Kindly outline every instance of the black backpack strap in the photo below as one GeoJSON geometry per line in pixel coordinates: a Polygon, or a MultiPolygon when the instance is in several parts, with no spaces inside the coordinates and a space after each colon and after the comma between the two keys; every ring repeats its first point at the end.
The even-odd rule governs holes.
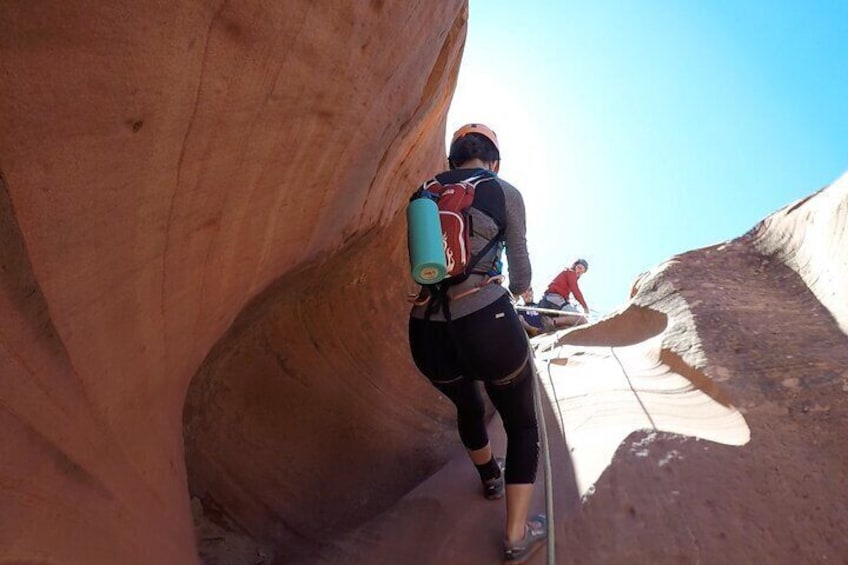
{"type": "Polygon", "coordinates": [[[441,283],[427,286],[430,295],[430,299],[424,313],[424,320],[429,321],[432,314],[437,308],[441,307],[444,312],[447,307],[448,295],[448,285],[441,283]]]}
{"type": "Polygon", "coordinates": [[[464,280],[473,273],[474,268],[480,260],[483,257],[497,245],[499,244],[503,237],[505,230],[501,227],[496,235],[486,243],[486,244],[480,251],[471,258],[467,267],[467,273],[461,278],[464,280]]]}
{"type": "Polygon", "coordinates": [[[415,200],[424,196],[424,192],[427,192],[429,188],[435,184],[438,184],[438,180],[434,177],[425,182],[421,185],[413,193],[410,197],[409,201],[411,202],[415,200]]]}
{"type": "MultiPolygon", "coordinates": [[[[472,207],[492,220],[498,228],[496,235],[491,239],[487,243],[479,253],[473,256],[469,262],[467,273],[471,274],[481,259],[504,239],[506,228],[506,224],[505,195],[496,175],[489,171],[484,171],[483,173],[474,178],[479,178],[483,181],[492,181],[496,183],[499,194],[496,196],[491,193],[483,193],[478,200],[478,193],[475,193],[475,198],[472,207]]],[[[488,270],[484,273],[479,274],[488,274],[488,270]]]]}
{"type": "Polygon", "coordinates": [[[493,181],[497,186],[500,192],[500,197],[493,198],[484,194],[478,199],[477,193],[471,206],[480,212],[492,219],[501,231],[505,231],[506,223],[505,196],[501,185],[496,174],[486,171],[480,175],[475,176],[475,179],[481,179],[475,183],[475,187],[482,182],[489,181],[493,181]]]}

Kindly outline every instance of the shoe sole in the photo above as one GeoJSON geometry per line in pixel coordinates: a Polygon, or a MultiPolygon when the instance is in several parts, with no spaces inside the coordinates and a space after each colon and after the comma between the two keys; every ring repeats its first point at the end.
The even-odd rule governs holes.
{"type": "Polygon", "coordinates": [[[536,544],[532,545],[527,554],[520,558],[512,560],[505,560],[503,565],[524,565],[544,544],[546,538],[541,538],[536,544]]]}
{"type": "MultiPolygon", "coordinates": [[[[504,565],[523,565],[544,545],[546,545],[547,537],[547,522],[544,523],[544,535],[538,538],[531,543],[527,550],[527,553],[520,557],[512,559],[504,559],[504,565]]],[[[535,519],[538,515],[530,519],[535,519]]]]}

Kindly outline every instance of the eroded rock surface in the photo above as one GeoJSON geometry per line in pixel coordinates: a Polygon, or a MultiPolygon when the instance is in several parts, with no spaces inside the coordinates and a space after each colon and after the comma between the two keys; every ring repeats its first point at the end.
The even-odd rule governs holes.
{"type": "Polygon", "coordinates": [[[843,562],[848,556],[848,546],[842,533],[848,525],[848,512],[842,501],[848,493],[848,440],[842,430],[848,422],[848,337],[841,328],[844,304],[833,297],[845,296],[848,255],[848,175],[802,202],[788,205],[737,240],[681,255],[640,279],[634,303],[668,314],[671,324],[663,344],[692,366],[700,368],[718,391],[742,412],[751,434],[749,443],[738,447],[662,434],[647,440],[649,432],[637,433],[624,443],[582,509],[565,520],[564,549],[573,563],[726,563],[782,563],[843,562]],[[639,445],[648,452],[634,457],[633,447],[639,445]]]}
{"type": "MultiPolygon", "coordinates": [[[[413,4],[375,0],[348,4],[307,2],[61,3],[5,2],[0,17],[0,499],[0,563],[197,564],[197,532],[206,563],[490,563],[498,558],[503,506],[483,500],[454,434],[450,407],[415,373],[406,349],[403,208],[411,185],[442,165],[445,115],[457,73],[468,13],[464,1],[413,4]]],[[[746,422],[751,440],[727,445],[647,430],[628,435],[582,504],[565,434],[553,440],[559,561],[573,563],[781,563],[845,561],[848,470],[848,340],[845,329],[848,181],[844,178],[810,198],[787,207],[736,241],[684,254],[638,279],[631,308],[600,324],[560,335],[568,347],[634,347],[661,334],[659,362],[746,422]]],[[[556,428],[555,404],[550,402],[545,419],[556,428]]]]}
{"type": "MultiPolygon", "coordinates": [[[[631,306],[593,325],[535,339],[547,406],[544,413],[551,439],[557,563],[782,563],[843,562],[848,554],[843,532],[848,525],[848,512],[842,502],[848,492],[848,440],[843,432],[848,416],[848,337],[840,328],[839,305],[816,298],[843,293],[848,234],[844,212],[848,197],[848,176],[800,204],[786,206],[747,234],[728,243],[685,253],[639,277],[631,306]],[[818,265],[819,271],[790,268],[784,258],[799,256],[785,241],[805,241],[809,259],[794,264],[818,265]],[[819,245],[787,235],[817,227],[819,245]],[[818,281],[813,294],[807,280],[818,281]],[[823,281],[841,285],[830,290],[823,281]]],[[[490,563],[497,560],[504,510],[476,494],[474,474],[460,450],[449,463],[384,514],[335,541],[310,563],[490,563]],[[410,530],[437,541],[409,547],[410,530]]],[[[503,448],[503,438],[496,421],[490,427],[496,453],[503,448]]],[[[544,510],[540,475],[533,510],[544,510]]],[[[531,563],[545,564],[545,551],[538,552],[531,563]]]]}
{"type": "Polygon", "coordinates": [[[4,2],[0,17],[0,228],[3,238],[0,248],[0,563],[185,564],[197,561],[187,485],[248,537],[307,548],[330,529],[345,527],[414,484],[440,456],[440,441],[447,432],[446,406],[415,377],[402,339],[404,237],[399,217],[412,184],[444,162],[444,122],[464,43],[467,9],[461,0],[426,4],[378,0],[352,3],[279,2],[61,3],[4,2]],[[183,407],[190,381],[198,373],[192,397],[209,401],[188,411],[189,485],[183,451],[183,407]]]}

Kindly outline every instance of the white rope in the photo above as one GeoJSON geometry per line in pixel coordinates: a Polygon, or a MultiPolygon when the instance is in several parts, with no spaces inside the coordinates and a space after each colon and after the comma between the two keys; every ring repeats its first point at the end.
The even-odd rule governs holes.
{"type": "MultiPolygon", "coordinates": [[[[547,536],[546,542],[547,560],[547,565],[556,565],[555,554],[555,534],[553,500],[552,471],[549,444],[540,391],[541,378],[535,360],[535,352],[529,337],[525,331],[525,336],[530,356],[528,360],[532,365],[533,371],[532,387],[535,398],[535,409],[540,438],[540,445],[542,452],[544,473],[546,522],[547,536]]],[[[517,310],[527,308],[516,304],[515,296],[507,289],[513,307],[517,310]]]]}
{"type": "Polygon", "coordinates": [[[617,362],[628,383],[630,388],[654,430],[658,432],[659,430],[657,426],[633,384],[629,375],[624,365],[616,354],[614,349],[611,345],[610,350],[613,357],[617,362]]]}
{"type": "MultiPolygon", "coordinates": [[[[545,501],[547,537],[547,565],[556,565],[555,554],[555,533],[553,499],[552,472],[549,443],[540,390],[541,378],[535,360],[535,352],[527,334],[525,334],[530,355],[528,362],[532,363],[533,373],[532,387],[535,398],[535,409],[539,432],[543,460],[545,495],[545,501]]],[[[517,309],[519,307],[513,304],[517,309]]]]}
{"type": "Polygon", "coordinates": [[[588,319],[589,315],[583,312],[568,311],[526,306],[522,305],[514,305],[514,308],[519,311],[529,311],[560,316],[576,316],[588,319]]]}
{"type": "Polygon", "coordinates": [[[534,352],[528,336],[527,341],[531,354],[529,361],[533,364],[533,392],[536,400],[535,404],[536,414],[540,435],[540,444],[543,456],[545,495],[545,501],[547,532],[547,565],[556,565],[555,554],[555,535],[553,502],[552,469],[546,422],[545,422],[540,389],[540,376],[536,365],[534,352]]]}

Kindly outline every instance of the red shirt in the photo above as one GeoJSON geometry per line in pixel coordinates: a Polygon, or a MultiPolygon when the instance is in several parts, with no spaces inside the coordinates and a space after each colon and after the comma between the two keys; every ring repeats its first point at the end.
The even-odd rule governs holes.
{"type": "Polygon", "coordinates": [[[578,283],[578,277],[573,269],[569,268],[561,272],[550,284],[545,292],[558,294],[568,299],[570,294],[573,294],[574,298],[581,304],[586,311],[588,311],[588,307],[580,289],[578,283]]]}

